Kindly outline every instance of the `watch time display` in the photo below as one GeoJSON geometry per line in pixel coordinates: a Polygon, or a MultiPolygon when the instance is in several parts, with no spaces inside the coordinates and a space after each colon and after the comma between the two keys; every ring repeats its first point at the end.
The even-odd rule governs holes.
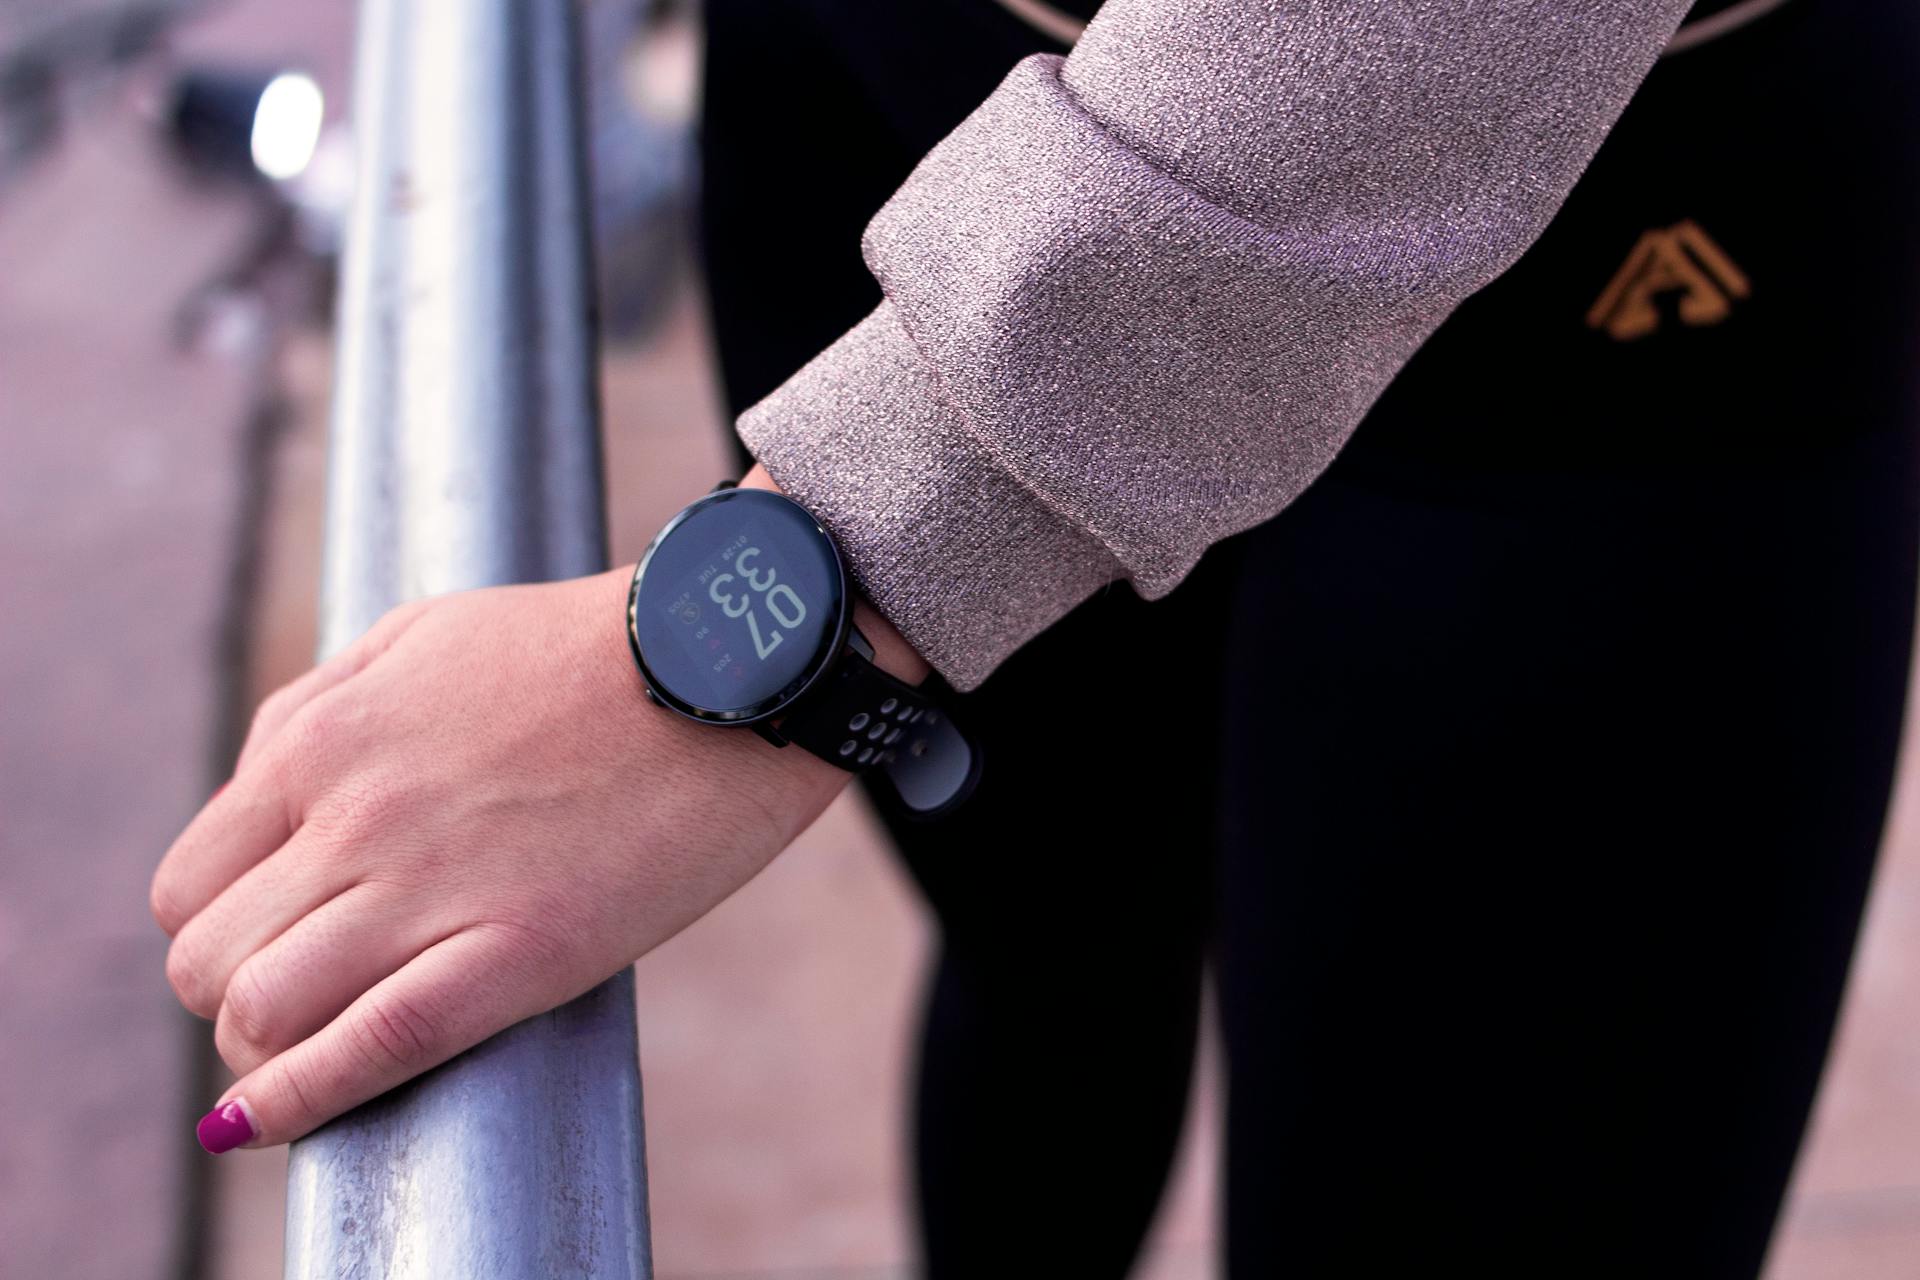
{"type": "Polygon", "coordinates": [[[811,516],[789,499],[769,491],[732,489],[710,495],[687,509],[660,534],[639,567],[630,600],[629,634],[650,687],[668,705],[695,718],[736,722],[770,716],[801,693],[845,642],[848,600],[844,571],[836,547],[811,516]]]}

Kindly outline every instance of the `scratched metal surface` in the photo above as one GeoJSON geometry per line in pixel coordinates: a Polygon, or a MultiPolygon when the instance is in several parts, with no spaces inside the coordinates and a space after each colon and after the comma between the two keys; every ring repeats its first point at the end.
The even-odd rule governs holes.
{"type": "MultiPolygon", "coordinates": [[[[606,565],[573,4],[527,5],[510,0],[362,0],[354,108],[359,174],[343,271],[321,618],[321,652],[334,652],[400,600],[473,586],[579,575],[606,565]]],[[[285,1275],[303,1280],[470,1276],[643,1278],[650,1274],[643,1139],[631,975],[622,974],[575,1003],[527,1022],[296,1144],[290,1161],[285,1275]]]]}

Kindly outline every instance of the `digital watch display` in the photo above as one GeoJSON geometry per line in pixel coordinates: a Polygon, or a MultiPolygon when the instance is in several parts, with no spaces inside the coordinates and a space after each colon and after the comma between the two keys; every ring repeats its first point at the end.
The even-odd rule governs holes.
{"type": "Polygon", "coordinates": [[[649,686],[670,708],[703,721],[737,724],[776,716],[814,680],[846,642],[851,605],[845,572],[833,542],[803,508],[772,491],[735,488],[719,491],[691,505],[665,527],[638,567],[630,612],[631,637],[649,686]]]}
{"type": "Polygon", "coordinates": [[[664,708],[698,722],[719,726],[749,726],[777,747],[792,742],[850,772],[884,771],[909,811],[930,815],[952,808],[971,788],[979,773],[979,752],[927,694],[873,666],[871,648],[852,624],[852,590],[840,552],[828,532],[800,505],[776,492],[727,486],[695,502],[666,524],[637,566],[628,602],[626,631],[650,698],[664,708]]]}

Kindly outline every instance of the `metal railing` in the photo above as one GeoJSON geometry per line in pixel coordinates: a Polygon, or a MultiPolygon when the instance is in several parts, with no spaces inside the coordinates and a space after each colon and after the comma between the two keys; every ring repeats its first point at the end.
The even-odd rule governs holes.
{"type": "MultiPolygon", "coordinates": [[[[345,645],[392,605],[413,597],[484,585],[580,575],[606,567],[575,4],[511,0],[362,0],[355,92],[357,179],[342,276],[321,628],[322,654],[345,645]]],[[[289,1172],[285,1275],[303,1280],[427,1277],[648,1277],[651,1268],[632,976],[627,972],[561,1009],[525,1022],[294,1144],[289,1172]]]]}

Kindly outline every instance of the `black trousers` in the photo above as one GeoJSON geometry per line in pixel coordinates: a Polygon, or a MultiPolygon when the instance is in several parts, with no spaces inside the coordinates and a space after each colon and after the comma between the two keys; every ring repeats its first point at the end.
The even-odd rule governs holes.
{"type": "MultiPolygon", "coordinates": [[[[1409,1275],[1450,1263],[1480,1275],[1751,1277],[1758,1272],[1825,1056],[1879,839],[1900,730],[1914,610],[1920,259],[1913,18],[1900,0],[1795,0],[1752,26],[1660,64],[1556,222],[1518,267],[1459,311],[1383,397],[1335,466],[1280,518],[1214,549],[1181,589],[1151,605],[1120,586],[1091,600],[960,701],[988,748],[983,790],[951,821],[893,828],[939,919],[942,946],[927,1000],[917,1117],[919,1200],[929,1275],[1121,1276],[1161,1194],[1189,1083],[1204,971],[1214,974],[1228,1057],[1226,1253],[1234,1276],[1409,1275]]],[[[734,407],[763,395],[878,300],[857,256],[858,230],[915,160],[1042,39],[984,0],[710,2],[704,234],[715,323],[734,407]]]]}

